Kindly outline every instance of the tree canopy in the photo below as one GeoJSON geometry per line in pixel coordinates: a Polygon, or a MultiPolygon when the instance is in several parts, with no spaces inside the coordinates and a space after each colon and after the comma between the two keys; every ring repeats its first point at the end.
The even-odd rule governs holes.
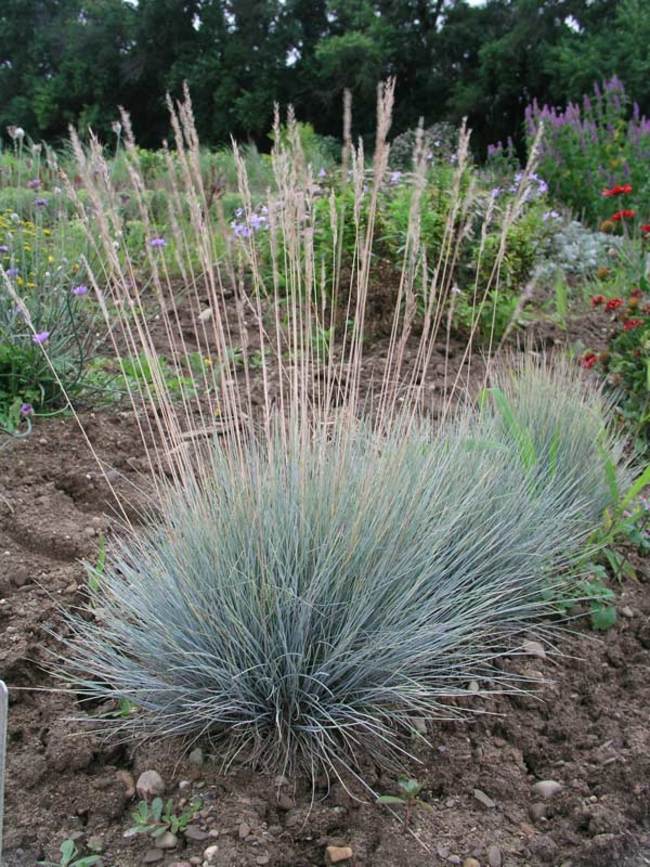
{"type": "Polygon", "coordinates": [[[644,0],[489,0],[481,5],[470,5],[464,0],[4,0],[0,8],[0,129],[17,124],[35,139],[64,137],[70,122],[108,136],[121,104],[130,112],[139,142],[156,148],[169,132],[164,94],[178,94],[184,80],[189,83],[201,138],[212,145],[227,142],[230,136],[264,143],[272,120],[274,102],[294,105],[299,118],[311,122],[320,134],[340,135],[342,91],[348,87],[353,93],[354,135],[367,135],[373,130],[376,82],[392,74],[398,79],[395,131],[414,126],[422,115],[426,124],[467,116],[479,147],[508,136],[521,137],[524,106],[534,98],[557,104],[576,98],[596,81],[616,73],[645,113],[650,112],[650,5],[644,0]]]}

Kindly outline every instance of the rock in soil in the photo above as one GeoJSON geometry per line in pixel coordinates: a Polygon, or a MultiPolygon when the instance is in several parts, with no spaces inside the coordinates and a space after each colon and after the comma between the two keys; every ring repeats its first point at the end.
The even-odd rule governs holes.
{"type": "Polygon", "coordinates": [[[487,858],[489,867],[502,867],[503,860],[501,851],[496,845],[492,845],[488,847],[487,854],[487,858]]]}
{"type": "Polygon", "coordinates": [[[149,849],[145,854],[143,858],[143,864],[151,864],[162,861],[164,857],[163,851],[159,849],[149,849]]]}
{"type": "Polygon", "coordinates": [[[157,848],[162,849],[172,849],[176,847],[178,842],[176,835],[168,831],[161,835],[157,838],[156,843],[157,848]]]}
{"type": "Polygon", "coordinates": [[[209,838],[209,834],[196,825],[188,825],[184,832],[186,839],[197,842],[203,841],[209,838]]]}
{"type": "Polygon", "coordinates": [[[326,848],[325,856],[326,856],[326,864],[336,864],[351,860],[353,856],[352,849],[348,846],[339,846],[331,845],[326,848]]]}
{"type": "Polygon", "coordinates": [[[495,807],[495,803],[486,793],[479,789],[474,789],[473,794],[476,800],[477,800],[484,806],[489,809],[495,807]]]}
{"type": "Polygon", "coordinates": [[[553,797],[562,790],[562,784],[553,780],[543,780],[534,784],[532,788],[533,793],[540,796],[545,799],[549,799],[553,797]]]}
{"type": "Polygon", "coordinates": [[[150,800],[155,797],[163,795],[165,791],[165,785],[163,779],[157,771],[153,770],[149,770],[142,773],[139,777],[136,784],[136,789],[140,797],[146,800],[150,800]]]}

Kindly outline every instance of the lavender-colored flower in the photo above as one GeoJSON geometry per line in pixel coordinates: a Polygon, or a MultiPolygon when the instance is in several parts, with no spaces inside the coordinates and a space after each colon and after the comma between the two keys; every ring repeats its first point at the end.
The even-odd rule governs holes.
{"type": "Polygon", "coordinates": [[[38,345],[42,345],[48,341],[50,334],[48,331],[43,331],[34,334],[32,337],[32,342],[38,345]]]}
{"type": "Polygon", "coordinates": [[[233,237],[246,238],[250,237],[251,233],[251,229],[244,223],[234,221],[230,224],[233,231],[233,237]]]}
{"type": "Polygon", "coordinates": [[[7,254],[9,251],[9,247],[6,245],[0,245],[0,254],[7,254]]]}
{"type": "Polygon", "coordinates": [[[502,188],[497,186],[498,187],[495,187],[491,190],[490,195],[492,199],[497,199],[500,195],[502,192],[502,188]]]}
{"type": "Polygon", "coordinates": [[[20,415],[26,417],[33,414],[33,406],[29,403],[23,403],[20,408],[20,415]]]}
{"type": "Polygon", "coordinates": [[[6,275],[10,278],[14,278],[18,276],[20,272],[18,268],[12,267],[6,270],[6,275]]]}
{"type": "Polygon", "coordinates": [[[39,178],[33,178],[27,182],[27,187],[30,189],[34,190],[38,190],[41,186],[41,182],[39,178]]]}
{"type": "Polygon", "coordinates": [[[546,222],[550,220],[555,220],[560,219],[561,215],[555,210],[551,210],[543,213],[542,218],[543,221],[546,222]]]}
{"type": "Polygon", "coordinates": [[[48,200],[44,198],[37,198],[34,203],[35,206],[40,208],[47,207],[48,203],[48,200]]]}
{"type": "Polygon", "coordinates": [[[85,284],[81,284],[73,287],[72,292],[75,296],[85,296],[88,292],[88,288],[85,284]]]}
{"type": "Polygon", "coordinates": [[[156,237],[158,238],[153,238],[149,240],[149,246],[153,248],[164,248],[167,243],[165,239],[161,237],[156,237]]]}
{"type": "Polygon", "coordinates": [[[392,185],[398,185],[402,177],[402,172],[396,170],[389,173],[389,183],[392,185]]]}
{"type": "Polygon", "coordinates": [[[327,177],[327,171],[323,168],[321,168],[318,173],[318,177],[320,178],[324,178],[327,177]]]}

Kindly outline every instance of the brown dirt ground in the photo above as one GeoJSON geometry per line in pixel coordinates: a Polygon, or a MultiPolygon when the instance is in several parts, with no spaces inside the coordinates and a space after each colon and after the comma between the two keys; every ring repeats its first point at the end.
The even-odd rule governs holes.
{"type": "MultiPolygon", "coordinates": [[[[149,767],[160,771],[175,802],[200,795],[205,805],[195,821],[195,840],[186,840],[156,863],[166,866],[199,858],[208,844],[219,847],[214,865],[301,867],[323,864],[327,845],[351,845],[354,867],[457,864],[474,857],[481,866],[634,867],[650,864],[650,604],[648,564],[638,563],[639,583],[627,582],[620,590],[619,606],[632,616],[620,616],[616,628],[597,636],[583,626],[562,640],[557,653],[544,659],[516,657],[505,661],[506,666],[541,680],[535,695],[475,698],[476,707],[485,712],[469,721],[430,724],[427,743],[412,744],[421,763],[407,768],[424,786],[423,796],[430,808],[415,811],[411,833],[404,834],[398,820],[351,782],[348,793],[340,782],[318,786],[314,801],[306,779],[282,780],[249,771],[219,772],[218,757],[207,756],[201,768],[189,762],[183,743],[117,744],[78,730],[74,695],[43,670],[61,622],[60,610],[82,602],[85,577],[81,559],[95,559],[99,537],[113,526],[111,494],[72,418],[40,423],[30,438],[14,442],[0,453],[0,672],[11,688],[5,832],[6,867],[31,867],[44,857],[54,859],[62,840],[73,835],[81,849],[90,838],[101,838],[105,867],[137,867],[151,846],[143,836],[125,838],[134,801],[128,798],[122,770],[136,777],[149,767]],[[533,783],[551,778],[563,786],[556,797],[544,802],[532,794],[533,783]]],[[[97,451],[113,468],[108,475],[120,493],[128,497],[145,469],[132,413],[115,409],[83,415],[85,430],[97,451]]],[[[395,779],[364,767],[365,780],[378,792],[395,792],[395,779]]],[[[550,345],[562,339],[550,327],[541,339],[550,345]]],[[[594,337],[592,325],[586,324],[586,341],[594,337]]]]}

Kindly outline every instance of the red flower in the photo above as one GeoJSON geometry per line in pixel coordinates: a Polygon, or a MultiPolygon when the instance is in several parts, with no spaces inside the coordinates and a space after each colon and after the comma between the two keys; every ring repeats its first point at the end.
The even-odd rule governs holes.
{"type": "Polygon", "coordinates": [[[634,288],[630,293],[630,297],[638,299],[642,296],[642,292],[640,288],[634,288]]]}
{"type": "Polygon", "coordinates": [[[627,332],[627,331],[631,331],[637,328],[643,324],[642,319],[628,319],[623,322],[623,330],[627,332]]]}
{"type": "Polygon", "coordinates": [[[643,235],[646,236],[650,235],[650,223],[641,226],[640,228],[643,235]]]}
{"type": "Polygon", "coordinates": [[[605,197],[610,197],[617,196],[623,194],[628,194],[632,192],[632,184],[625,184],[623,185],[616,185],[611,188],[603,190],[602,195],[605,197]]]}
{"type": "Polygon", "coordinates": [[[591,352],[585,354],[582,358],[580,362],[581,367],[588,369],[590,369],[596,364],[598,360],[598,356],[591,352]]]}
{"type": "Polygon", "coordinates": [[[595,307],[605,303],[607,299],[604,295],[600,294],[596,294],[591,297],[591,303],[592,307],[595,307]]]}
{"type": "Polygon", "coordinates": [[[624,302],[621,298],[612,298],[605,304],[605,309],[610,311],[618,308],[622,306],[624,302]]]}
{"type": "Polygon", "coordinates": [[[636,211],[630,209],[626,209],[618,212],[612,215],[610,219],[615,222],[621,221],[623,219],[633,219],[636,215],[636,211]]]}

